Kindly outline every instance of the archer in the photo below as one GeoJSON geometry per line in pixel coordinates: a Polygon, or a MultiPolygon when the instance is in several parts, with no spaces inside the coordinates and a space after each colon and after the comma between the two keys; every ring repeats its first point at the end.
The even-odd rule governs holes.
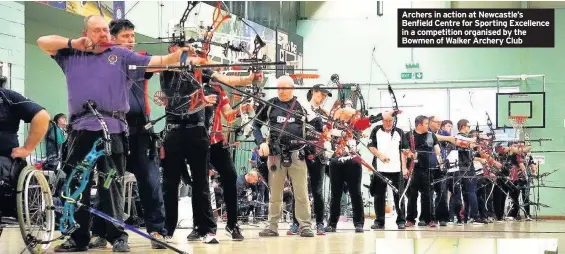
{"type": "Polygon", "coordinates": [[[269,206],[268,226],[258,234],[262,237],[270,237],[279,236],[278,229],[278,222],[282,213],[283,192],[286,176],[290,176],[293,186],[296,203],[296,216],[299,223],[298,233],[303,237],[313,237],[314,234],[311,229],[311,220],[310,204],[308,196],[307,169],[305,158],[303,141],[305,137],[306,122],[313,125],[317,131],[322,131],[322,119],[314,113],[306,103],[301,103],[294,95],[294,80],[288,76],[282,76],[277,79],[278,96],[267,101],[270,105],[266,104],[261,108],[254,124],[254,133],[255,141],[259,148],[260,156],[269,156],[267,163],[270,170],[268,175],[271,194],[269,206]],[[261,126],[269,124],[270,134],[267,143],[261,132],[261,126]]]}
{"type": "MultiPolygon", "coordinates": [[[[216,79],[228,84],[235,86],[246,86],[254,82],[262,83],[263,78],[261,73],[252,73],[247,77],[243,78],[231,76],[226,76],[207,69],[206,73],[203,77],[203,82],[205,82],[206,95],[214,95],[220,99],[205,109],[205,121],[210,137],[210,162],[220,175],[220,183],[223,190],[227,213],[227,224],[225,229],[231,236],[233,240],[240,241],[245,240],[237,223],[238,208],[236,182],[237,182],[237,173],[231,157],[230,146],[226,146],[228,141],[222,133],[222,116],[228,124],[235,122],[238,116],[254,109],[252,103],[244,103],[237,109],[232,109],[229,98],[227,94],[219,83],[213,81],[212,79],[216,79]]],[[[187,238],[194,239],[198,237],[195,230],[187,238]]]]}
{"type": "MultiPolygon", "coordinates": [[[[163,196],[161,189],[160,174],[156,160],[156,138],[152,130],[147,130],[143,127],[149,122],[150,110],[150,104],[147,97],[149,80],[153,76],[153,72],[146,72],[136,71],[130,78],[133,84],[128,93],[130,109],[125,116],[128,124],[129,134],[128,140],[130,153],[127,157],[126,170],[134,174],[135,176],[139,197],[143,210],[145,228],[149,234],[160,241],[164,241],[164,238],[167,234],[164,228],[165,218],[163,196]]],[[[123,47],[133,50],[135,43],[135,27],[128,19],[112,20],[109,25],[111,36],[115,45],[128,45],[123,47]]],[[[104,220],[99,217],[94,217],[92,225],[92,238],[88,248],[105,248],[107,244],[104,220]]],[[[165,247],[152,241],[152,249],[164,249],[165,247]]],[[[143,51],[137,54],[150,56],[151,55],[143,51]]]]}
{"type": "MultiPolygon", "coordinates": [[[[313,145],[309,145],[304,148],[306,159],[306,164],[308,172],[308,176],[312,193],[314,205],[314,211],[316,219],[316,235],[325,235],[324,224],[324,210],[323,187],[324,173],[328,172],[326,168],[327,160],[325,153],[316,152],[318,149],[313,145]]],[[[318,84],[308,91],[307,98],[313,112],[314,112],[319,116],[329,117],[329,112],[322,107],[323,104],[327,97],[332,97],[332,93],[328,90],[320,87],[322,86],[318,84]]],[[[293,213],[293,223],[287,233],[289,235],[294,235],[298,233],[299,223],[296,217],[295,213],[293,213]]],[[[314,134],[313,140],[323,139],[314,134]]],[[[293,198],[293,208],[295,205],[295,201],[293,198]]],[[[309,135],[306,135],[308,140],[309,135]]]]}
{"type": "MultiPolygon", "coordinates": [[[[37,41],[38,46],[58,63],[66,77],[68,92],[68,100],[70,116],[70,123],[69,144],[74,144],[69,148],[68,163],[63,167],[65,172],[70,173],[75,165],[83,160],[96,140],[103,139],[111,156],[103,156],[98,163],[97,170],[101,173],[98,182],[98,190],[101,197],[100,210],[118,220],[123,222],[124,198],[121,192],[123,181],[113,180],[108,188],[103,188],[104,178],[101,176],[115,170],[116,179],[122,179],[125,170],[127,125],[125,114],[129,109],[127,101],[129,82],[127,65],[142,65],[153,66],[163,64],[173,65],[179,62],[182,52],[190,49],[183,48],[177,52],[163,56],[142,56],[125,48],[101,46],[110,42],[109,28],[104,17],[96,15],[85,17],[82,37],[77,39],[70,39],[56,35],[42,36],[37,41]],[[83,106],[86,101],[92,101],[96,106],[99,112],[103,117],[103,121],[99,119],[83,106]],[[111,140],[101,132],[106,125],[111,140]],[[112,145],[108,148],[110,141],[112,145]]],[[[68,240],[55,248],[55,252],[86,251],[90,240],[90,213],[82,208],[75,212],[76,222],[81,226],[73,232],[68,240]]],[[[107,238],[113,245],[113,251],[129,251],[128,240],[128,235],[121,226],[117,226],[109,221],[105,221],[107,238]]],[[[91,186],[90,182],[82,192],[83,203],[90,204],[91,186]]],[[[191,61],[198,62],[196,57],[191,61]]]]}
{"type": "Polygon", "coordinates": [[[416,153],[416,161],[414,165],[410,187],[407,192],[408,201],[406,221],[406,227],[410,227],[414,226],[417,215],[417,208],[418,191],[421,195],[420,203],[421,207],[421,212],[419,220],[421,225],[431,227],[436,227],[432,217],[431,182],[431,164],[430,157],[435,154],[439,167],[443,169],[443,162],[437,137],[428,131],[429,119],[425,116],[421,115],[415,118],[415,130],[412,130],[409,135],[405,135],[405,139],[412,135],[414,139],[414,146],[416,153]]]}
{"type": "MultiPolygon", "coordinates": [[[[409,149],[410,145],[405,143],[404,133],[402,129],[393,127],[393,119],[392,112],[384,112],[383,115],[382,125],[378,125],[373,128],[369,137],[370,141],[368,145],[369,149],[375,157],[372,163],[377,171],[392,181],[396,188],[401,189],[400,186],[404,176],[408,176],[407,161],[406,153],[400,152],[405,149],[409,149]]],[[[385,229],[385,204],[387,184],[379,180],[375,175],[371,175],[370,193],[374,198],[374,205],[376,216],[374,223],[370,229],[385,229]]],[[[393,193],[396,206],[397,216],[396,222],[398,229],[405,229],[405,213],[401,202],[399,193],[393,193]]]]}

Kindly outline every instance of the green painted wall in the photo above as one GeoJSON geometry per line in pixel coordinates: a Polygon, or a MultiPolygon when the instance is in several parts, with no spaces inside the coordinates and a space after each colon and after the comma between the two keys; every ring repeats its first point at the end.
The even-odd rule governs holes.
{"type": "MultiPolygon", "coordinates": [[[[533,144],[535,150],[565,150],[565,136],[563,133],[564,128],[565,112],[563,109],[565,90],[565,73],[562,68],[565,64],[565,21],[565,9],[555,9],[555,48],[551,49],[522,49],[523,67],[523,73],[541,73],[547,75],[546,86],[546,128],[542,129],[532,129],[530,138],[534,139],[539,138],[552,138],[553,142],[544,142],[541,147],[537,144],[533,144]]],[[[565,193],[563,189],[541,188],[539,202],[551,206],[551,208],[541,208],[540,214],[545,215],[565,215],[565,203],[561,201],[565,193]]],[[[546,185],[551,186],[565,186],[565,171],[563,161],[564,153],[545,153],[546,164],[539,167],[541,172],[550,172],[556,169],[563,169],[548,177],[546,185]]],[[[521,91],[541,91],[542,83],[537,79],[529,82],[528,86],[522,86],[521,91]]]]}
{"type": "MultiPolygon", "coordinates": [[[[24,87],[25,75],[25,49],[24,45],[25,35],[25,20],[24,16],[25,8],[24,4],[8,1],[6,2],[0,2],[0,26],[2,30],[0,33],[0,62],[7,63],[11,63],[11,78],[8,82],[11,89],[25,95],[24,87]]],[[[24,135],[23,128],[20,128],[18,135],[20,144],[25,140],[24,135]]]]}

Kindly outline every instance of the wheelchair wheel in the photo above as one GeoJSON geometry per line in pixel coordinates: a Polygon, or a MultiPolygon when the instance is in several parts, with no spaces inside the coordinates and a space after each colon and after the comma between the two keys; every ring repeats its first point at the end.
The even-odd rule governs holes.
{"type": "Polygon", "coordinates": [[[52,194],[47,181],[42,171],[38,170],[30,166],[26,166],[22,171],[19,176],[17,187],[17,208],[18,220],[21,234],[27,249],[33,254],[44,253],[49,247],[51,243],[41,244],[37,244],[38,241],[49,241],[53,239],[55,224],[55,215],[52,194]]]}

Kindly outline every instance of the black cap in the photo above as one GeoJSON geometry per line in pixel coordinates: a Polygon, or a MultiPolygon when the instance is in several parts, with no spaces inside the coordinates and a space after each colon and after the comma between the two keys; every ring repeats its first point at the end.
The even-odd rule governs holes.
{"type": "Polygon", "coordinates": [[[317,84],[313,86],[313,91],[321,91],[319,92],[325,93],[330,97],[332,97],[332,93],[327,89],[323,88],[320,87],[323,85],[319,84],[317,84]]]}

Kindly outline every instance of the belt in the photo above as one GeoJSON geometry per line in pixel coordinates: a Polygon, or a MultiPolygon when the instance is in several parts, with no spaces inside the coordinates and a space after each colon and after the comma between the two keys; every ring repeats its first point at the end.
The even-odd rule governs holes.
{"type": "MultiPolygon", "coordinates": [[[[117,111],[111,111],[97,110],[100,114],[103,116],[114,118],[120,120],[124,122],[128,122],[126,120],[126,113],[117,111]]],[[[85,111],[71,115],[69,119],[71,123],[80,118],[87,116],[94,116],[93,112],[88,111],[85,111]]]]}
{"type": "Polygon", "coordinates": [[[143,127],[144,126],[147,124],[146,118],[143,116],[127,116],[126,118],[127,122],[130,127],[135,126],[143,127]]]}
{"type": "Polygon", "coordinates": [[[205,126],[203,122],[199,122],[201,123],[193,124],[166,124],[164,128],[167,132],[168,131],[175,129],[188,129],[196,127],[203,127],[205,126]]]}

